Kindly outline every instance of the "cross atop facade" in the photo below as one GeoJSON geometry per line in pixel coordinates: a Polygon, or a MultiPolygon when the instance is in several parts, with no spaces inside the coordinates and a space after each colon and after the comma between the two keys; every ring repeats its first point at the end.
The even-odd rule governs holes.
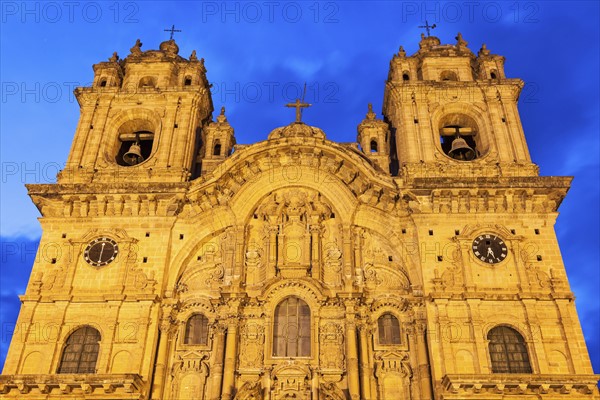
{"type": "Polygon", "coordinates": [[[297,99],[295,103],[289,103],[284,106],[288,107],[292,107],[296,108],[296,121],[294,121],[298,123],[301,122],[302,110],[302,108],[306,108],[312,106],[312,104],[305,103],[300,101],[300,99],[297,99]]]}
{"type": "Polygon", "coordinates": [[[418,28],[425,28],[427,33],[428,38],[430,35],[430,30],[435,29],[437,24],[429,25],[427,20],[426,19],[426,24],[421,26],[418,26],[418,28]]]}
{"type": "Polygon", "coordinates": [[[173,40],[174,34],[176,32],[183,32],[180,30],[175,29],[175,25],[171,25],[173,26],[169,29],[164,29],[165,32],[170,32],[170,40],[173,40]]]}

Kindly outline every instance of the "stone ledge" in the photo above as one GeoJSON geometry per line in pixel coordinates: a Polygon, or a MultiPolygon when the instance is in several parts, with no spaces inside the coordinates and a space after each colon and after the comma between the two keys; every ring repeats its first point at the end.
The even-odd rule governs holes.
{"type": "Polygon", "coordinates": [[[533,374],[453,374],[443,376],[441,384],[445,398],[452,398],[453,394],[462,395],[483,393],[501,395],[544,395],[569,394],[590,395],[591,399],[598,395],[597,385],[600,375],[565,375],[533,374]]]}
{"type": "Polygon", "coordinates": [[[0,375],[0,393],[4,399],[12,397],[21,398],[25,395],[30,398],[45,398],[49,395],[84,395],[93,394],[103,399],[135,399],[142,400],[146,398],[144,391],[145,384],[139,375],[135,374],[55,374],[49,375],[44,374],[34,375],[0,375]]]}

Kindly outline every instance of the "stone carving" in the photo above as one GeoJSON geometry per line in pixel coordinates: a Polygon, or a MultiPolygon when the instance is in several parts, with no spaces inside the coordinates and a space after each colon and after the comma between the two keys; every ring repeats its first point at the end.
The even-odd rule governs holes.
{"type": "Polygon", "coordinates": [[[380,285],[383,281],[378,277],[376,269],[372,263],[367,263],[364,268],[364,280],[367,285],[368,286],[375,287],[380,285]]]}
{"type": "Polygon", "coordinates": [[[250,286],[264,282],[264,276],[262,276],[261,272],[264,272],[261,264],[262,250],[252,245],[247,248],[245,255],[246,279],[246,285],[250,286]]]}
{"type": "Polygon", "coordinates": [[[319,386],[319,400],[346,400],[347,398],[342,390],[333,382],[327,383],[321,383],[319,386]]]}
{"type": "Polygon", "coordinates": [[[307,366],[298,363],[293,361],[275,367],[272,372],[273,380],[271,396],[271,400],[285,400],[290,399],[305,400],[309,400],[311,397],[309,380],[311,375],[310,371],[307,366]]]}
{"type": "Polygon", "coordinates": [[[141,50],[142,44],[140,40],[141,39],[137,39],[134,45],[130,50],[131,54],[138,55],[139,55],[143,52],[141,50]]]}
{"type": "Polygon", "coordinates": [[[234,400],[263,400],[262,388],[261,383],[258,381],[254,382],[245,382],[241,387],[235,396],[234,400]]]}
{"type": "Polygon", "coordinates": [[[331,322],[329,322],[321,326],[319,335],[320,347],[320,365],[322,369],[344,369],[344,339],[343,328],[338,324],[331,322]]]}
{"type": "Polygon", "coordinates": [[[401,398],[411,399],[411,381],[413,373],[410,364],[408,353],[388,352],[375,354],[375,375],[377,379],[377,383],[379,394],[381,399],[401,398]]]}
{"type": "Polygon", "coordinates": [[[325,284],[333,286],[338,287],[342,285],[342,252],[336,245],[332,244],[330,247],[325,250],[324,269],[324,273],[323,280],[325,284]]]}
{"type": "Polygon", "coordinates": [[[205,352],[188,351],[186,352],[180,352],[176,354],[174,363],[171,368],[170,379],[172,382],[172,394],[173,398],[190,398],[201,400],[205,400],[205,389],[207,378],[209,375],[209,367],[208,363],[209,355],[205,352]]]}
{"type": "Polygon", "coordinates": [[[259,368],[263,365],[264,347],[264,341],[265,337],[264,330],[264,326],[250,322],[243,325],[240,331],[241,336],[240,357],[240,368],[259,368]]]}

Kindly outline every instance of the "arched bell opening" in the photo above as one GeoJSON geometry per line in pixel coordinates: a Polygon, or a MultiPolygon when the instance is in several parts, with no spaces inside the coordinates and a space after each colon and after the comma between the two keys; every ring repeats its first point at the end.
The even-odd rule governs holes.
{"type": "Polygon", "coordinates": [[[137,165],[145,161],[151,156],[154,142],[154,128],[150,121],[136,119],[123,124],[119,130],[118,139],[118,149],[115,158],[115,162],[119,165],[128,167],[137,165]]]}
{"type": "Polygon", "coordinates": [[[440,143],[443,152],[451,158],[460,161],[471,161],[480,157],[483,153],[480,138],[478,125],[473,118],[463,114],[451,114],[442,118],[439,123],[440,143]]]}
{"type": "Polygon", "coordinates": [[[440,81],[458,81],[458,76],[456,73],[456,72],[450,70],[446,70],[440,73],[440,81]]]}

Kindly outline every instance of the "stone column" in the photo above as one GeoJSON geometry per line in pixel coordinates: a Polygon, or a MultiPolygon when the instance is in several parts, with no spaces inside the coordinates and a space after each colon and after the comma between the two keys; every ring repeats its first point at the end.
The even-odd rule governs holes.
{"type": "Polygon", "coordinates": [[[372,372],[370,364],[369,346],[369,342],[368,338],[370,329],[364,325],[359,325],[360,343],[360,369],[361,391],[361,399],[366,400],[371,400],[370,379],[372,372]]]}
{"type": "Polygon", "coordinates": [[[155,370],[153,378],[152,393],[152,399],[159,400],[163,398],[163,394],[164,384],[167,367],[168,357],[169,339],[172,322],[170,318],[170,309],[167,311],[163,311],[163,317],[160,323],[159,328],[160,332],[159,337],[157,356],[155,362],[155,370]]]}
{"type": "Polygon", "coordinates": [[[420,323],[417,323],[416,330],[417,353],[421,396],[422,399],[432,399],[431,384],[430,367],[428,359],[428,354],[426,338],[426,326],[424,322],[420,323]]]}
{"type": "Polygon", "coordinates": [[[237,356],[237,320],[230,318],[227,325],[227,337],[226,341],[223,383],[222,395],[221,399],[226,400],[230,400],[234,391],[235,375],[237,356]]]}
{"type": "Polygon", "coordinates": [[[353,301],[346,301],[346,338],[347,352],[346,350],[347,362],[348,384],[351,400],[360,400],[360,383],[359,385],[360,378],[358,366],[358,353],[356,335],[356,327],[354,314],[355,310],[355,306],[353,301]]]}
{"type": "Polygon", "coordinates": [[[267,259],[268,267],[266,278],[269,279],[276,276],[276,271],[277,249],[277,235],[279,230],[279,226],[275,224],[268,227],[269,237],[269,244],[268,251],[269,251],[267,259]]]}
{"type": "Polygon", "coordinates": [[[320,253],[320,234],[322,230],[320,225],[314,224],[310,225],[310,229],[312,245],[311,254],[312,252],[311,263],[311,276],[315,279],[321,281],[323,276],[321,269],[321,265],[320,260],[321,260],[320,253]]]}
{"type": "Polygon", "coordinates": [[[219,400],[221,397],[221,389],[223,377],[223,363],[225,340],[225,335],[226,327],[219,324],[215,326],[215,331],[213,347],[214,355],[213,363],[211,367],[211,374],[212,376],[210,400],[219,400]]]}

